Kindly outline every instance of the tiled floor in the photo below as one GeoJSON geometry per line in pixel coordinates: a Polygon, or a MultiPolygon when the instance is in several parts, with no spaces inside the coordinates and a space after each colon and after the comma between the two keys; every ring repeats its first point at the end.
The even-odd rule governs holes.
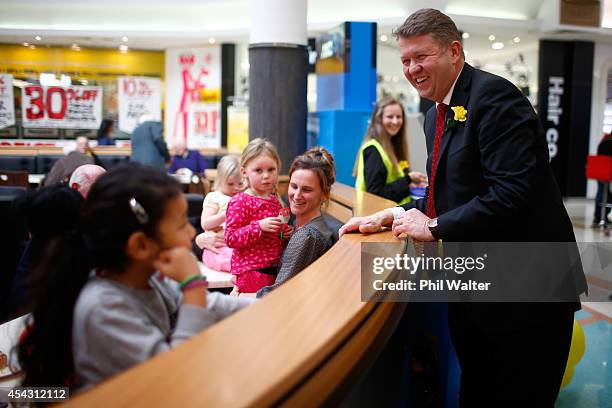
{"type": "MultiPolygon", "coordinates": [[[[556,404],[556,408],[612,408],[612,302],[583,302],[583,309],[576,313],[576,318],[583,329],[586,341],[585,353],[580,361],[576,366],[571,382],[561,390],[556,404]]],[[[577,240],[581,242],[608,242],[612,245],[612,237],[606,237],[600,230],[589,228],[592,220],[593,200],[573,199],[565,203],[572,220],[577,240]]],[[[610,294],[610,285],[603,287],[598,287],[591,289],[610,294]]],[[[612,284],[612,276],[603,276],[605,281],[612,284]]]]}

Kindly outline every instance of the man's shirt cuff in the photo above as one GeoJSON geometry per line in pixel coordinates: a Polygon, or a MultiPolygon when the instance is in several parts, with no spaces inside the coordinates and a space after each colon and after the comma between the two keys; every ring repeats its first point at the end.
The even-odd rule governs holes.
{"type": "Polygon", "coordinates": [[[400,216],[405,212],[404,208],[400,206],[396,206],[398,207],[389,208],[389,209],[393,214],[394,219],[396,219],[400,216]]]}

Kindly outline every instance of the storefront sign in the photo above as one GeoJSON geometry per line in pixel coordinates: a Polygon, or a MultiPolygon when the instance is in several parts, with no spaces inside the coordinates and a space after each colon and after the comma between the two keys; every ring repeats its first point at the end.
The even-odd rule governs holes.
{"type": "Polygon", "coordinates": [[[548,99],[547,120],[550,126],[546,130],[546,136],[549,152],[549,160],[552,161],[557,156],[558,148],[559,133],[557,129],[560,123],[561,116],[563,112],[561,105],[561,97],[564,92],[563,86],[564,78],[556,76],[549,77],[548,99]]]}
{"type": "Polygon", "coordinates": [[[220,125],[221,109],[220,95],[221,83],[221,59],[220,46],[183,49],[170,49],[166,51],[166,92],[165,115],[165,137],[171,144],[174,139],[184,139],[190,148],[221,147],[221,129],[220,125]]]}
{"type": "Polygon", "coordinates": [[[14,105],[13,88],[12,82],[13,78],[12,75],[4,74],[0,74],[0,129],[14,125],[15,123],[14,105]]]}
{"type": "Polygon", "coordinates": [[[102,88],[94,86],[70,86],[66,87],[54,86],[45,87],[37,85],[22,87],[22,100],[23,126],[27,128],[65,128],[94,129],[98,128],[102,119],[102,88]]]}
{"type": "Polygon", "coordinates": [[[157,78],[139,77],[118,77],[118,84],[119,125],[120,130],[127,133],[132,133],[134,129],[138,124],[141,117],[147,115],[150,120],[161,121],[161,80],[157,78]]]}

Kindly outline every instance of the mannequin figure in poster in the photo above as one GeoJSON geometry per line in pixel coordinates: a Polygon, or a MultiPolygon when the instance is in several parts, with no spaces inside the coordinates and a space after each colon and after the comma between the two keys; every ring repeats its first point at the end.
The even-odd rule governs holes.
{"type": "Polygon", "coordinates": [[[182,72],[183,86],[183,90],[179,109],[176,113],[175,117],[173,133],[173,138],[175,141],[178,128],[179,119],[182,119],[183,140],[187,142],[187,128],[189,109],[192,102],[199,99],[198,93],[206,86],[200,81],[210,73],[202,67],[198,76],[195,81],[191,73],[191,67],[194,62],[194,56],[187,57],[181,56],[182,72]]]}

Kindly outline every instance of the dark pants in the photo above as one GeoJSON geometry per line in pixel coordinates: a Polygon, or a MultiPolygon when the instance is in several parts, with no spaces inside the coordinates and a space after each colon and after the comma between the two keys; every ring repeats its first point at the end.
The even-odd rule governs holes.
{"type": "Polygon", "coordinates": [[[449,305],[449,324],[452,338],[462,370],[460,397],[460,407],[552,407],[557,397],[568,357],[572,334],[575,304],[561,303],[491,303],[469,304],[455,303],[449,305]]]}
{"type": "MultiPolygon", "coordinates": [[[[612,205],[612,193],[609,189],[609,184],[607,183],[598,182],[598,187],[595,202],[595,207],[593,216],[593,220],[596,224],[601,221],[601,204],[605,189],[608,188],[608,196],[607,203],[612,205]]],[[[607,217],[611,210],[611,208],[606,208],[605,213],[607,217]]]]}

